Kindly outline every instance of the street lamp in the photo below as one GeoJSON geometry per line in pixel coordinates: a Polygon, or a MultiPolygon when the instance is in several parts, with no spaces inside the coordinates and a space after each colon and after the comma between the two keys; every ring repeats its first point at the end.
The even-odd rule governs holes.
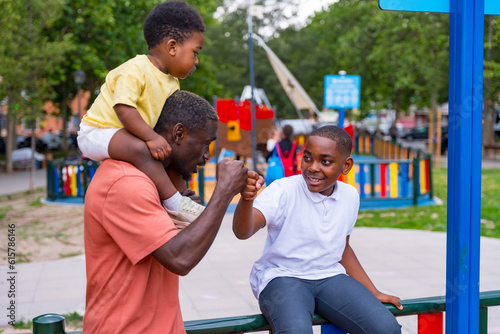
{"type": "MultiPolygon", "coordinates": [[[[74,73],[74,81],[77,86],[78,102],[78,115],[77,120],[79,120],[81,112],[81,96],[80,92],[81,90],[81,85],[85,82],[86,78],[86,74],[81,68],[74,73]]],[[[77,127],[76,125],[75,128],[77,127]]]]}
{"type": "MultiPolygon", "coordinates": [[[[344,108],[340,108],[338,112],[339,113],[338,120],[338,125],[340,128],[344,128],[345,110],[344,108]]],[[[340,70],[338,73],[339,75],[344,76],[348,73],[344,70],[340,70]]]]}

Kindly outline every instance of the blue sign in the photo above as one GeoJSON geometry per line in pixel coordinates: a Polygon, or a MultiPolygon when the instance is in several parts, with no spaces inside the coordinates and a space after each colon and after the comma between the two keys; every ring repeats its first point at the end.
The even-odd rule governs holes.
{"type": "Polygon", "coordinates": [[[324,96],[324,107],[332,109],[345,109],[360,108],[360,75],[325,75],[324,96]]]}
{"type": "MultiPolygon", "coordinates": [[[[429,12],[433,12],[450,13],[450,0],[379,0],[379,7],[383,10],[406,11],[429,12]]],[[[484,0],[484,10],[486,15],[500,15],[500,0],[484,0]]]]}

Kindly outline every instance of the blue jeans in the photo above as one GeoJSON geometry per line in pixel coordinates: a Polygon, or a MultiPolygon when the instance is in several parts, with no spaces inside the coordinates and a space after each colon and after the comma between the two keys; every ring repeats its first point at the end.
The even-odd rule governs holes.
{"type": "Polygon", "coordinates": [[[272,280],[259,295],[259,305],[262,312],[270,324],[274,333],[312,334],[312,319],[314,311],[334,324],[351,334],[361,333],[366,334],[401,334],[401,327],[394,317],[374,295],[360,283],[347,275],[341,274],[329,278],[317,280],[308,280],[289,277],[279,277],[272,280]]]}

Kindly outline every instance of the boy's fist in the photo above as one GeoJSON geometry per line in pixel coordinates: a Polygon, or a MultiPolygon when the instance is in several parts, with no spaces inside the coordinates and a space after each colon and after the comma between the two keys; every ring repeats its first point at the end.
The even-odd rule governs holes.
{"type": "Polygon", "coordinates": [[[245,187],[241,193],[242,198],[250,201],[255,199],[257,195],[258,191],[264,184],[264,178],[256,172],[254,171],[249,170],[248,172],[247,183],[245,187]]]}

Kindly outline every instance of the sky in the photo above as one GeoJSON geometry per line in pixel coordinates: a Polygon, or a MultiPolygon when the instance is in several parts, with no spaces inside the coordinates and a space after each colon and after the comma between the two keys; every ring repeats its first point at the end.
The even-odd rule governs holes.
{"type": "Polygon", "coordinates": [[[308,17],[312,15],[316,12],[326,8],[331,4],[338,1],[339,0],[305,0],[300,3],[298,13],[298,18],[300,23],[305,24],[306,21],[308,17]]]}
{"type": "MultiPolygon", "coordinates": [[[[293,18],[290,23],[292,24],[305,25],[307,18],[312,15],[316,12],[328,7],[332,3],[339,1],[337,0],[298,0],[299,4],[298,13],[297,17],[293,18]]],[[[243,0],[226,0],[226,6],[230,12],[237,7],[248,6],[248,3],[253,1],[243,0]]],[[[215,17],[222,14],[222,12],[218,13],[216,11],[215,17]]],[[[281,0],[274,0],[277,1],[281,0]]]]}

